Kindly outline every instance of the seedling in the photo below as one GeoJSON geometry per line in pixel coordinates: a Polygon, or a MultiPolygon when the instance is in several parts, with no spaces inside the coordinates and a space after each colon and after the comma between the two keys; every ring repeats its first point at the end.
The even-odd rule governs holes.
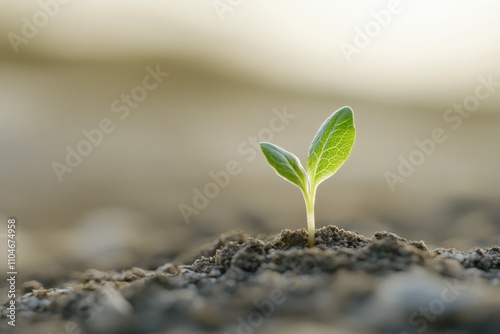
{"type": "Polygon", "coordinates": [[[302,166],[298,158],[293,154],[271,143],[265,142],[260,143],[261,148],[267,160],[280,176],[299,187],[302,192],[305,202],[307,215],[308,237],[308,243],[309,247],[313,247],[315,238],[315,222],[314,211],[316,191],[319,184],[334,174],[342,166],[349,156],[355,140],[355,131],[352,108],[346,106],[337,110],[322,124],[314,138],[309,148],[306,169],[302,166]]]}

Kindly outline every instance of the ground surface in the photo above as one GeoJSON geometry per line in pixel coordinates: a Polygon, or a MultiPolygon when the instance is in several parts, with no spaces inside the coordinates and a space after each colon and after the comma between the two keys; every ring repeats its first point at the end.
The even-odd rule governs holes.
{"type": "MultiPolygon", "coordinates": [[[[329,225],[316,231],[316,247],[308,250],[306,230],[283,230],[279,236],[250,236],[242,232],[234,232],[222,235],[214,242],[190,254],[185,254],[155,270],[136,268],[118,272],[103,272],[91,269],[75,274],[73,280],[58,283],[53,287],[41,287],[38,282],[26,282],[23,287],[26,293],[18,300],[17,333],[67,333],[246,333],[382,333],[386,334],[423,333],[473,333],[500,334],[500,247],[462,252],[449,249],[429,249],[423,241],[411,241],[383,231],[370,238],[329,225]]],[[[0,307],[2,332],[7,332],[5,305],[0,307]]]]}

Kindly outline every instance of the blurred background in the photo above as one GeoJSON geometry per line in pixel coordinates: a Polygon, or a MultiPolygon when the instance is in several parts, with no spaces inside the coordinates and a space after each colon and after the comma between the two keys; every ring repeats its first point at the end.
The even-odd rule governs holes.
{"type": "Polygon", "coordinates": [[[389,230],[410,239],[423,239],[433,247],[455,247],[462,249],[500,244],[500,4],[496,1],[248,1],[209,0],[199,1],[82,1],[42,0],[38,1],[5,1],[0,4],[0,193],[1,238],[4,246],[7,218],[13,216],[18,220],[19,273],[26,279],[43,279],[48,275],[69,275],[70,271],[88,268],[119,269],[134,265],[153,268],[230,230],[244,230],[255,235],[305,227],[305,207],[299,190],[276,176],[254,144],[259,140],[272,141],[305,159],[308,147],[320,124],[335,110],[347,104],[354,109],[357,138],[351,157],[335,176],[320,186],[316,203],[317,227],[332,224],[370,236],[377,230],[389,230]],[[428,143],[436,128],[442,129],[444,141],[428,145],[430,154],[420,153],[415,140],[428,143]],[[416,163],[405,177],[397,176],[403,160],[416,163]],[[227,178],[228,163],[234,174],[227,178]]]}

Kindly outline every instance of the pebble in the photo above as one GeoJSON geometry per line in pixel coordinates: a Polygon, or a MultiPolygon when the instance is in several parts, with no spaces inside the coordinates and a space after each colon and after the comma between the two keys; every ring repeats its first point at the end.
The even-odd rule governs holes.
{"type": "Polygon", "coordinates": [[[212,278],[221,276],[221,274],[220,270],[216,269],[212,269],[208,275],[208,277],[211,277],[212,278]]]}
{"type": "Polygon", "coordinates": [[[180,272],[179,268],[175,265],[171,263],[167,263],[162,266],[160,266],[157,270],[166,273],[176,275],[174,274],[179,274],[180,272]]]}
{"type": "Polygon", "coordinates": [[[24,282],[21,286],[21,288],[24,293],[28,293],[34,291],[32,290],[43,288],[43,284],[35,280],[31,280],[31,281],[24,282]]]}

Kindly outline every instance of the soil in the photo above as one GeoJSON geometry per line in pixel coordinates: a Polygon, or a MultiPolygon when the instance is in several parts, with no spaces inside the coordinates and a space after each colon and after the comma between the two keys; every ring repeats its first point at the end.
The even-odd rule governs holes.
{"type": "MultiPolygon", "coordinates": [[[[284,230],[277,236],[263,235],[252,237],[243,232],[233,232],[221,235],[216,241],[189,254],[185,254],[155,270],[147,270],[136,267],[125,271],[105,272],[92,269],[74,274],[74,279],[49,288],[36,281],[25,282],[22,287],[25,293],[17,301],[17,332],[34,334],[111,333],[131,334],[140,333],[243,333],[327,333],[331,334],[368,333],[395,334],[418,333],[473,333],[500,334],[500,247],[463,252],[452,249],[431,249],[422,241],[411,241],[387,232],[378,232],[370,238],[329,225],[316,231],[315,248],[307,249],[307,235],[305,230],[284,230]]],[[[8,333],[6,304],[0,307],[1,333],[8,333]]]]}

